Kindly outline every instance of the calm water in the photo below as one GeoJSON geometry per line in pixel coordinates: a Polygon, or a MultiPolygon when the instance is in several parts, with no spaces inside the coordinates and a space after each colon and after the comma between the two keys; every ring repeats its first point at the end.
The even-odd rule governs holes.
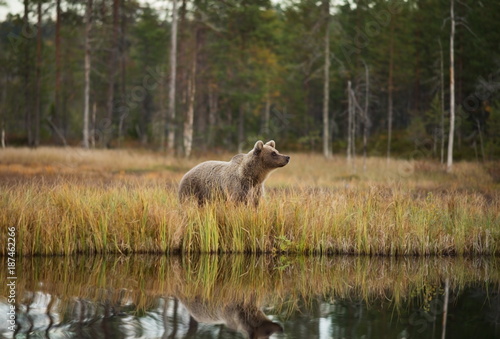
{"type": "MultiPolygon", "coordinates": [[[[216,256],[168,257],[167,256],[135,256],[41,258],[24,258],[17,262],[18,273],[16,290],[18,331],[15,338],[297,338],[441,338],[444,332],[446,338],[500,338],[500,259],[476,259],[444,258],[404,259],[344,257],[216,256]],[[449,300],[447,314],[443,311],[447,294],[449,300]],[[443,318],[447,325],[443,331],[443,318]]],[[[15,334],[7,330],[7,287],[2,285],[0,304],[0,337],[13,338],[15,334]]],[[[0,280],[6,281],[5,272],[0,272],[0,280]]]]}

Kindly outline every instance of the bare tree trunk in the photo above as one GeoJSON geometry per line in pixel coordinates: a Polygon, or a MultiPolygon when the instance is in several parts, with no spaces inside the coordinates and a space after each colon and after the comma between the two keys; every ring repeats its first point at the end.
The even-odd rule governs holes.
{"type": "Polygon", "coordinates": [[[389,163],[391,154],[392,125],[393,115],[393,69],[394,47],[394,23],[393,25],[394,17],[391,21],[390,43],[389,60],[389,64],[388,87],[388,132],[387,155],[387,163],[389,163]]]}
{"type": "Polygon", "coordinates": [[[55,79],[55,91],[54,114],[54,118],[52,119],[56,127],[60,127],[61,107],[60,99],[61,97],[61,40],[61,0],[56,0],[56,16],[55,39],[55,72],[56,70],[55,79]]]}
{"type": "Polygon", "coordinates": [[[441,106],[441,110],[440,133],[441,144],[440,157],[440,161],[442,165],[444,162],[445,133],[444,126],[444,119],[445,111],[444,102],[445,98],[444,89],[444,64],[443,51],[441,41],[439,38],[438,40],[440,48],[440,84],[441,106]]]}
{"type": "Polygon", "coordinates": [[[450,125],[448,145],[447,164],[447,172],[451,172],[453,164],[453,143],[455,123],[455,99],[454,66],[454,42],[455,28],[454,5],[454,0],[451,0],[450,16],[451,20],[450,48],[450,125]]]}
{"type": "MultiPolygon", "coordinates": [[[[24,69],[23,67],[24,77],[24,105],[25,127],[29,146],[33,146],[32,121],[32,113],[30,107],[31,100],[30,95],[30,44],[26,43],[24,45],[24,69]]],[[[28,7],[29,0],[24,0],[24,15],[23,19],[25,28],[28,29],[29,25],[29,21],[28,17],[29,11],[29,5],[28,7]]]]}
{"type": "Polygon", "coordinates": [[[323,2],[325,9],[325,31],[324,70],[324,87],[323,110],[323,154],[326,159],[331,157],[330,147],[329,124],[329,82],[330,60],[330,43],[329,24],[330,8],[329,4],[329,0],[324,0],[323,2]]]}
{"type": "Polygon", "coordinates": [[[363,128],[363,172],[366,172],[367,145],[367,137],[369,125],[370,124],[368,111],[369,105],[369,89],[370,85],[369,76],[369,69],[363,59],[363,63],[365,68],[365,100],[363,128]]]}
{"type": "Polygon", "coordinates": [[[197,53],[197,38],[195,37],[194,45],[193,58],[191,73],[188,80],[188,102],[187,115],[184,124],[184,148],[185,156],[188,157],[190,156],[192,148],[193,134],[194,110],[195,97],[196,87],[196,75],[197,53]]]}
{"type": "Polygon", "coordinates": [[[110,148],[113,135],[113,117],[114,109],[115,87],[115,79],[117,66],[118,56],[119,32],[119,0],[113,0],[113,28],[110,57],[108,67],[108,82],[107,105],[107,117],[109,126],[106,133],[106,147],[110,148]]]}
{"type": "Polygon", "coordinates": [[[177,0],[173,0],[172,26],[171,37],[170,62],[170,75],[169,98],[168,112],[169,117],[168,132],[168,152],[172,155],[174,154],[175,130],[175,106],[176,86],[175,88],[176,80],[177,54],[177,0]]]}
{"type": "Polygon", "coordinates": [[[90,34],[92,23],[92,0],[87,0],[85,15],[85,20],[86,24],[85,29],[85,71],[84,69],[85,77],[84,102],[83,132],[83,147],[88,150],[89,146],[89,122],[90,88],[90,81],[91,59],[91,55],[90,34]]]}
{"type": "Polygon", "coordinates": [[[351,164],[352,148],[351,149],[352,145],[351,139],[352,135],[352,117],[353,105],[351,93],[351,82],[349,79],[348,84],[347,92],[348,96],[348,113],[347,144],[347,161],[349,165],[351,164]]]}
{"type": "Polygon", "coordinates": [[[36,59],[36,97],[35,118],[35,122],[34,147],[38,147],[40,142],[40,127],[41,105],[41,77],[42,55],[42,3],[40,0],[37,4],[37,36],[36,59]]]}

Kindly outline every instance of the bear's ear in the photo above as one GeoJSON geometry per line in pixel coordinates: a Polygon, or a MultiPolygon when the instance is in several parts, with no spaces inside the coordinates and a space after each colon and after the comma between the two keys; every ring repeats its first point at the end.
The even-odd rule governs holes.
{"type": "Polygon", "coordinates": [[[266,145],[270,146],[274,148],[276,147],[275,145],[275,141],[273,140],[271,140],[264,145],[266,145]]]}
{"type": "Polygon", "coordinates": [[[253,150],[255,155],[261,154],[260,153],[262,150],[264,146],[263,142],[259,140],[255,143],[254,150],[253,150]]]}

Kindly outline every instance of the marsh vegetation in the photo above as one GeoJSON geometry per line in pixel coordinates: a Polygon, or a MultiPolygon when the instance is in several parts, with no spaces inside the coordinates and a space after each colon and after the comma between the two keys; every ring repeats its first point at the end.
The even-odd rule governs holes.
{"type": "Polygon", "coordinates": [[[343,158],[325,159],[318,155],[291,154],[291,164],[272,174],[266,183],[267,194],[257,209],[246,205],[215,202],[200,208],[197,204],[180,204],[177,197],[177,185],[183,174],[195,164],[208,159],[230,160],[230,154],[214,154],[186,160],[143,151],[125,151],[42,148],[36,150],[8,148],[2,151],[0,162],[0,224],[3,228],[15,226],[17,230],[17,255],[32,255],[118,253],[270,253],[400,255],[495,255],[500,253],[500,197],[498,180],[495,176],[499,163],[457,163],[453,174],[447,174],[439,163],[428,161],[393,160],[387,164],[384,158],[368,158],[366,171],[348,166],[343,158]]]}

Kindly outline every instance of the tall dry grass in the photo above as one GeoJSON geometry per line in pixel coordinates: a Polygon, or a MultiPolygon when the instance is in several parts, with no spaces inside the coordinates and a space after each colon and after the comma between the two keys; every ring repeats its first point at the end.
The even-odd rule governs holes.
{"type": "MultiPolygon", "coordinates": [[[[166,253],[186,252],[231,253],[272,253],[400,255],[488,255],[500,253],[500,196],[497,184],[480,164],[458,163],[453,174],[446,174],[437,163],[393,160],[388,166],[385,159],[369,158],[366,174],[358,168],[357,173],[340,158],[326,160],[317,155],[292,155],[291,164],[273,173],[267,183],[267,195],[258,208],[224,202],[211,203],[201,208],[194,204],[179,204],[176,191],[177,184],[185,171],[203,159],[184,159],[168,158],[157,154],[122,151],[87,151],[84,156],[73,157],[71,149],[9,149],[0,151],[0,227],[5,230],[0,236],[3,243],[7,235],[6,227],[17,227],[17,255],[93,253],[166,253]]],[[[5,256],[6,247],[0,253],[5,256]]]]}

